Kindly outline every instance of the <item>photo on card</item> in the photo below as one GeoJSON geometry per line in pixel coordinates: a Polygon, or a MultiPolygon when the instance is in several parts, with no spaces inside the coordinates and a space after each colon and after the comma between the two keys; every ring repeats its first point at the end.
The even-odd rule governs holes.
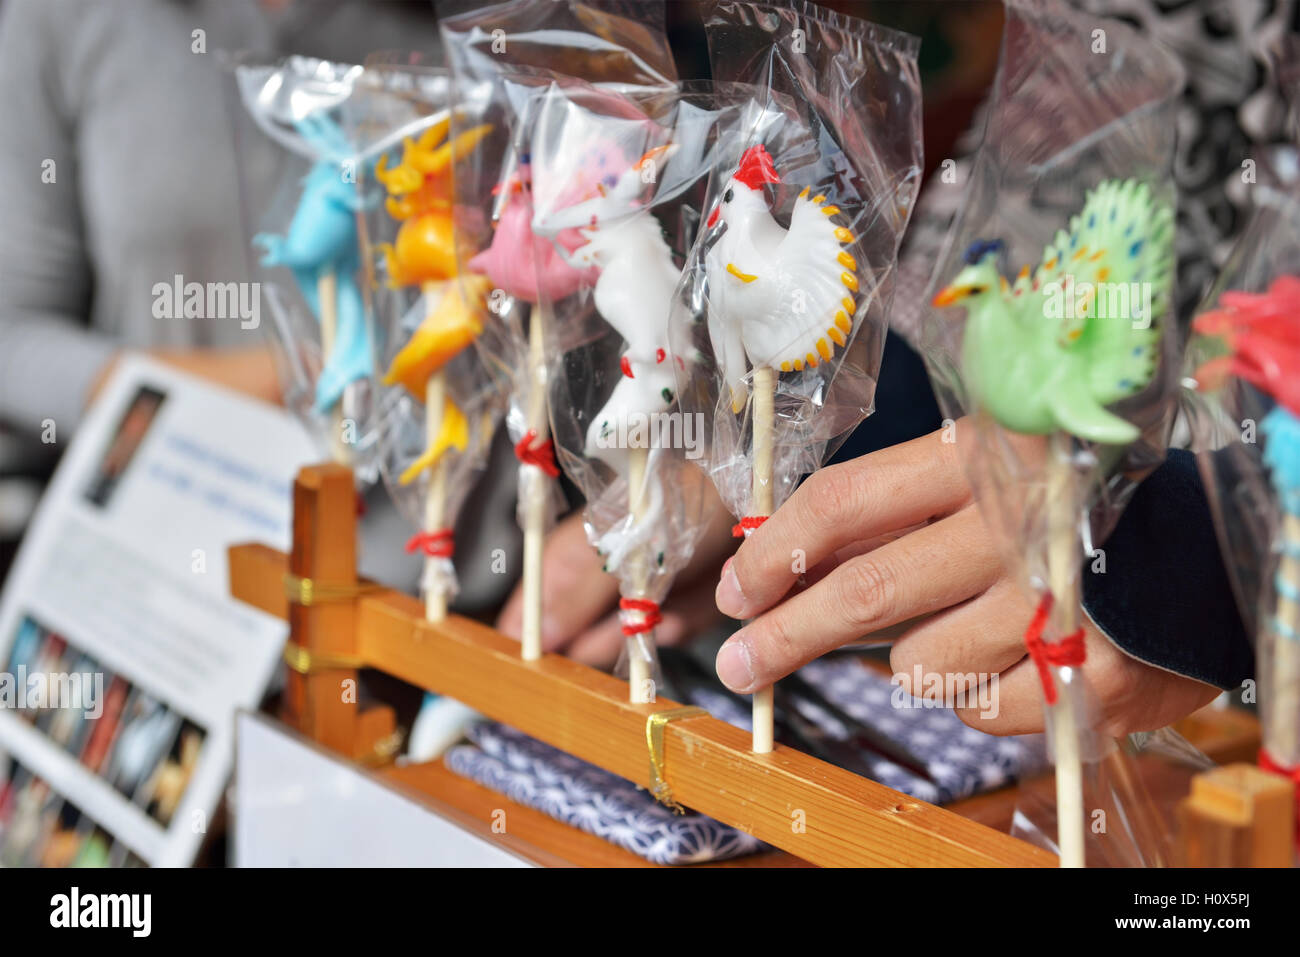
{"type": "Polygon", "coordinates": [[[16,781],[16,791],[11,812],[0,845],[0,866],[9,867],[33,866],[43,850],[47,836],[54,828],[58,813],[63,803],[44,780],[23,771],[16,781]]]}
{"type": "Polygon", "coordinates": [[[154,697],[139,689],[134,689],[129,697],[120,720],[120,728],[105,771],[104,776],[115,789],[128,799],[132,799],[146,782],[150,779],[176,740],[182,719],[154,697]]]}
{"type": "Polygon", "coordinates": [[[26,685],[26,707],[23,714],[29,715],[36,728],[46,733],[54,717],[54,710],[49,692],[50,687],[49,676],[67,673],[71,657],[66,639],[53,633],[47,633],[34,668],[28,671],[26,685]]]}
{"type": "Polygon", "coordinates": [[[96,719],[104,686],[104,674],[99,663],[88,655],[78,654],[69,674],[64,678],[59,692],[60,696],[47,727],[46,732],[51,741],[67,752],[77,754],[90,724],[96,719]]]}
{"type": "Polygon", "coordinates": [[[80,868],[102,868],[110,866],[110,852],[114,842],[114,837],[99,825],[93,825],[80,842],[75,855],[68,866],[80,868]]]}
{"type": "Polygon", "coordinates": [[[6,753],[0,751],[0,844],[2,844],[7,825],[11,817],[17,790],[17,776],[24,771],[21,765],[6,753]]]}
{"type": "Polygon", "coordinates": [[[82,812],[69,801],[65,800],[51,816],[52,824],[45,836],[41,847],[33,849],[31,856],[35,864],[42,867],[67,867],[73,864],[86,838],[86,828],[82,826],[89,823],[82,812]]]}
{"type": "Polygon", "coordinates": [[[100,774],[115,743],[120,725],[120,718],[130,690],[128,683],[118,675],[106,683],[102,715],[92,723],[93,727],[86,738],[86,744],[80,755],[80,762],[93,773],[100,774]]]}
{"type": "Polygon", "coordinates": [[[166,755],[154,771],[138,798],[145,808],[148,814],[165,827],[169,825],[183,798],[199,759],[206,733],[203,729],[188,719],[182,719],[178,733],[174,737],[166,755]]]}
{"type": "Polygon", "coordinates": [[[87,501],[102,508],[107,506],[146,436],[166,397],[164,392],[148,386],[140,386],[111,436],[107,448],[84,495],[87,501]]]}

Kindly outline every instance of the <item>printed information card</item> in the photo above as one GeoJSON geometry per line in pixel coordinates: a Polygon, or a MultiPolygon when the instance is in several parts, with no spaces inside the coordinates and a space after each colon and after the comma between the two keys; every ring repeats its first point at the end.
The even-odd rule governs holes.
{"type": "Polygon", "coordinates": [[[303,427],[282,410],[196,380],[139,357],[124,361],[70,444],[26,536],[0,600],[0,866],[172,866],[190,864],[204,840],[232,766],[236,710],[258,706],[278,665],[286,625],[229,598],[226,548],[237,541],[260,541],[287,550],[290,539],[291,485],[298,467],[319,457],[303,427]]]}

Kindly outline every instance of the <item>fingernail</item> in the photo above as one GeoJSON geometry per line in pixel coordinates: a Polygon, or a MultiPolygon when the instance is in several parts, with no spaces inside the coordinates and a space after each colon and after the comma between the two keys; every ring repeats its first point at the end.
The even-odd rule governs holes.
{"type": "Polygon", "coordinates": [[[750,656],[748,641],[738,634],[729,639],[721,646],[716,659],[715,666],[718,677],[730,690],[739,693],[749,693],[755,681],[750,656]]]}
{"type": "Polygon", "coordinates": [[[734,570],[730,558],[722,569],[720,580],[715,592],[715,601],[719,610],[724,614],[737,619],[744,618],[745,598],[734,570]]]}

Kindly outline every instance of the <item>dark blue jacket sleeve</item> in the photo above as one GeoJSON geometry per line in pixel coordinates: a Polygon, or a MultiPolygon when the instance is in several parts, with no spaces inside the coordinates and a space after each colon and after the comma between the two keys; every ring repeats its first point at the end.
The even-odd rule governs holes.
{"type": "Polygon", "coordinates": [[[1165,462],[1141,483],[1105,544],[1105,573],[1093,573],[1091,561],[1083,570],[1084,609],[1118,648],[1145,662],[1225,689],[1237,687],[1254,672],[1253,651],[1238,612],[1230,582],[1221,557],[1209,507],[1193,453],[1172,449],[1165,462]]]}
{"type": "MultiPolygon", "coordinates": [[[[1223,688],[1236,687],[1254,672],[1253,652],[1238,613],[1230,583],[1221,558],[1209,508],[1193,455],[1177,449],[1138,488],[1105,544],[1105,573],[1092,572],[1093,561],[1085,563],[1083,574],[1083,606],[1094,622],[1119,649],[1146,663],[1223,688]]],[[[866,420],[847,440],[832,461],[842,461],[924,435],[940,427],[941,416],[920,357],[900,337],[889,334],[876,395],[877,413],[866,420]]]]}

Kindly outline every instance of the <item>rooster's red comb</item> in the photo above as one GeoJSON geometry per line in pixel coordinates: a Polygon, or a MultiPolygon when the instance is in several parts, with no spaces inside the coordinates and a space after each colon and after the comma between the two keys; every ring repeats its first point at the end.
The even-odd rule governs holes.
{"type": "Polygon", "coordinates": [[[781,183],[780,178],[775,171],[772,159],[764,146],[760,144],[746,150],[742,155],[738,169],[733,178],[751,189],[758,190],[766,183],[781,183]]]}

